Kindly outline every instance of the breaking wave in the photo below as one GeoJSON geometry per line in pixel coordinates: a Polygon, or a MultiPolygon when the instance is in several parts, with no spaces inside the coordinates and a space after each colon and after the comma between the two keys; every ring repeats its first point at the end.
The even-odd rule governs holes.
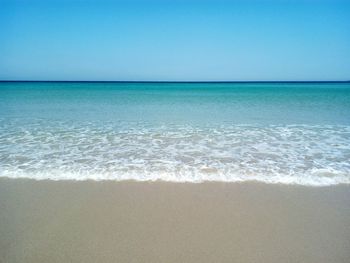
{"type": "Polygon", "coordinates": [[[175,182],[195,182],[212,181],[233,182],[256,181],[268,183],[296,184],[311,186],[323,186],[350,183],[350,126],[330,125],[228,125],[206,126],[176,125],[150,125],[146,123],[109,123],[67,122],[39,120],[26,123],[18,121],[8,121],[2,120],[0,128],[0,177],[63,180],[126,180],[149,181],[161,180],[175,182]]]}

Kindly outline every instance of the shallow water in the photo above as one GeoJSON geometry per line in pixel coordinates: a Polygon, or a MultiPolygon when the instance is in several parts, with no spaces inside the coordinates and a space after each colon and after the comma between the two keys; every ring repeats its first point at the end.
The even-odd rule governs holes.
{"type": "Polygon", "coordinates": [[[255,180],[264,182],[321,186],[350,182],[350,84],[338,83],[301,83],[297,84],[277,83],[211,83],[44,83],[15,83],[0,83],[0,176],[41,179],[112,180],[161,180],[187,182],[216,181],[227,181],[231,182],[255,180]]]}

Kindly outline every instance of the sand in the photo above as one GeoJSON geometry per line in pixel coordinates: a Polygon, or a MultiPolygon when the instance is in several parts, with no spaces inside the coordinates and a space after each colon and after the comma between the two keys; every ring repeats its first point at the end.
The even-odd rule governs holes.
{"type": "Polygon", "coordinates": [[[0,262],[8,263],[17,262],[160,262],[331,262],[350,262],[350,186],[312,187],[261,184],[255,183],[216,183],[186,184],[155,182],[108,182],[38,181],[22,179],[7,179],[1,178],[0,186],[0,262]]]}

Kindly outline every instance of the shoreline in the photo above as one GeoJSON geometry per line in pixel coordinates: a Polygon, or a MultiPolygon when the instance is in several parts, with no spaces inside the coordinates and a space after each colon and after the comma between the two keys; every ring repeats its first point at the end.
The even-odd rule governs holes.
{"type": "Polygon", "coordinates": [[[346,262],[350,257],[350,185],[315,187],[296,185],[269,184],[253,182],[232,183],[216,182],[192,183],[113,181],[60,181],[0,178],[0,262],[7,262],[204,262],[346,262]]]}
{"type": "Polygon", "coordinates": [[[265,181],[257,179],[246,180],[246,179],[229,180],[225,181],[217,180],[206,180],[190,181],[158,179],[118,179],[114,178],[108,179],[76,178],[78,179],[64,178],[40,178],[20,176],[19,177],[5,176],[0,176],[0,180],[19,180],[39,182],[55,182],[78,183],[104,183],[139,184],[137,183],[144,184],[187,184],[191,185],[210,184],[232,184],[247,185],[251,184],[264,185],[292,187],[319,188],[335,187],[339,186],[350,187],[350,183],[344,182],[339,183],[337,182],[327,184],[325,183],[297,183],[293,181],[289,182],[277,181],[278,180],[265,181]]]}

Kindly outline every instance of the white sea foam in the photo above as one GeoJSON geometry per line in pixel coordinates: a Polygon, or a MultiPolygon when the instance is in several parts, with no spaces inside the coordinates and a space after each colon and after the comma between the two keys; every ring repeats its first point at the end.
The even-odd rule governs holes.
{"type": "Polygon", "coordinates": [[[325,126],[293,125],[277,126],[229,125],[201,127],[186,125],[175,125],[153,126],[141,123],[98,124],[90,123],[49,122],[41,121],[26,123],[2,121],[0,131],[0,177],[63,180],[126,180],[149,181],[161,180],[175,182],[193,182],[214,181],[233,182],[256,181],[270,183],[295,184],[313,186],[322,186],[340,184],[350,184],[350,126],[325,126]]]}

